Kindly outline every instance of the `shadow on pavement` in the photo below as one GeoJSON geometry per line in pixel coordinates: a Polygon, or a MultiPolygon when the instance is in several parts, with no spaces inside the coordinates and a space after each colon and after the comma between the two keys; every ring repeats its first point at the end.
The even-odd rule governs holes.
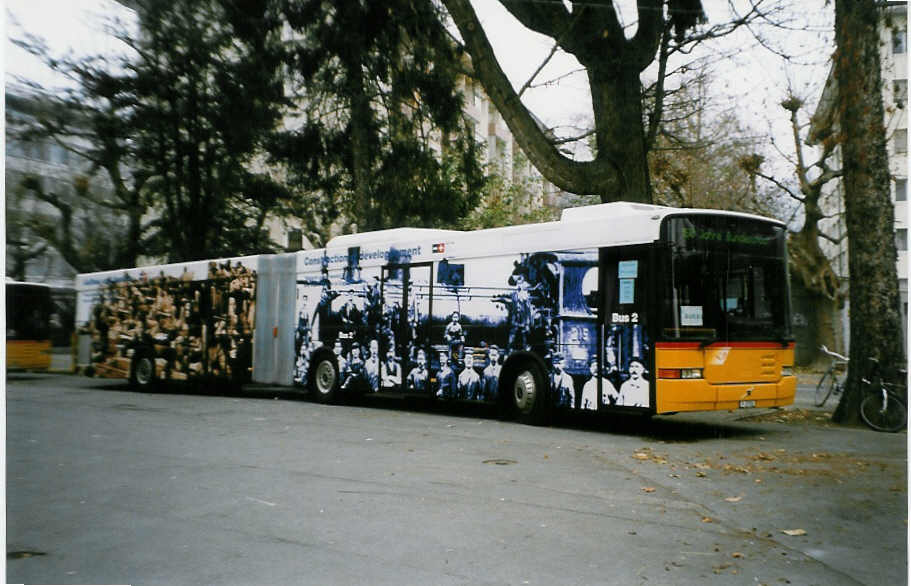
{"type": "MultiPolygon", "coordinates": [[[[696,421],[678,418],[674,415],[649,417],[632,414],[557,413],[551,423],[552,427],[598,433],[636,436],[668,442],[683,443],[726,438],[751,438],[774,433],[772,429],[755,424],[747,425],[733,421],[696,421]]],[[[304,389],[264,385],[230,385],[222,381],[214,382],[198,381],[194,382],[160,383],[152,390],[136,390],[127,382],[94,379],[106,384],[88,385],[89,389],[115,391],[241,398],[278,399],[292,401],[308,401],[304,389]]],[[[496,405],[437,400],[417,397],[359,395],[346,397],[337,408],[344,409],[346,405],[395,411],[436,414],[457,417],[507,420],[496,405]]]]}

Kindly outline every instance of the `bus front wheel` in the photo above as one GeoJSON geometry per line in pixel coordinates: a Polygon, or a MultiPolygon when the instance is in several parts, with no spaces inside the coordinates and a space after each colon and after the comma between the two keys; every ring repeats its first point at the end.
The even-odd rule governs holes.
{"type": "Polygon", "coordinates": [[[510,386],[512,404],[518,420],[522,423],[534,425],[543,425],[547,423],[550,413],[548,398],[548,390],[546,384],[546,379],[540,368],[535,363],[525,363],[515,375],[510,386]]]}

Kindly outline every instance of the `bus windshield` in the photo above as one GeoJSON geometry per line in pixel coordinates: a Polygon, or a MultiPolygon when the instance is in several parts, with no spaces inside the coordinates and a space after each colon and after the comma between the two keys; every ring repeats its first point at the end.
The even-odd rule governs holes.
{"type": "Polygon", "coordinates": [[[49,320],[53,309],[53,305],[50,288],[39,284],[23,283],[6,283],[6,340],[47,340],[50,336],[49,320]]]}
{"type": "Polygon", "coordinates": [[[710,343],[714,341],[791,340],[786,260],[785,229],[777,225],[750,219],[703,215],[668,218],[663,230],[669,253],[664,260],[666,264],[662,333],[665,338],[698,340],[710,343]]]}

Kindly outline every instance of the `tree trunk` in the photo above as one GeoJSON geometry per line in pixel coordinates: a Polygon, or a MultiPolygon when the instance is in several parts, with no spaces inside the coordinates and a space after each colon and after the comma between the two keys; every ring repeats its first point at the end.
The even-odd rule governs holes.
{"type": "Polygon", "coordinates": [[[878,23],[879,11],[874,0],[835,0],[837,49],[835,69],[839,95],[839,111],[843,138],[843,172],[850,275],[850,321],[851,349],[847,388],[833,416],[834,421],[850,424],[859,422],[859,406],[863,391],[862,378],[872,379],[877,367],[868,358],[875,357],[884,368],[903,363],[903,352],[896,264],[897,254],[893,233],[894,211],[890,195],[881,88],[878,23]]]}
{"type": "Polygon", "coordinates": [[[629,64],[620,63],[607,73],[593,67],[588,67],[596,129],[597,160],[607,164],[614,172],[607,175],[598,193],[604,203],[615,201],[630,201],[652,203],[652,197],[647,160],[647,150],[643,125],[641,87],[638,68],[629,64]]]}
{"type": "MultiPolygon", "coordinates": [[[[592,89],[592,104],[595,117],[598,152],[593,161],[577,161],[562,154],[550,135],[528,111],[500,66],[481,24],[469,0],[442,0],[458,29],[471,58],[472,69],[524,153],[539,172],[558,188],[576,194],[598,194],[603,202],[625,200],[652,203],[643,128],[641,85],[639,74],[654,58],[658,37],[653,19],[660,19],[661,11],[649,9],[644,12],[648,26],[640,22],[643,37],[636,41],[621,40],[609,47],[606,30],[601,30],[593,37],[588,25],[594,24],[566,13],[562,6],[547,6],[544,10],[554,18],[539,19],[541,5],[530,3],[505,3],[506,8],[531,30],[560,39],[561,47],[574,54],[588,70],[592,89]],[[569,27],[581,23],[586,30],[577,39],[568,33],[569,27]]],[[[612,7],[607,3],[601,6],[615,20],[612,7]]],[[[615,35],[622,37],[622,30],[615,21],[615,35]]]]}
{"type": "Polygon", "coordinates": [[[354,199],[363,214],[358,221],[358,231],[369,231],[381,228],[381,214],[376,210],[370,191],[371,156],[369,150],[369,142],[368,129],[372,124],[372,119],[369,101],[365,91],[361,67],[359,63],[348,72],[352,77],[350,82],[351,92],[351,117],[350,128],[351,134],[352,170],[354,199]]]}

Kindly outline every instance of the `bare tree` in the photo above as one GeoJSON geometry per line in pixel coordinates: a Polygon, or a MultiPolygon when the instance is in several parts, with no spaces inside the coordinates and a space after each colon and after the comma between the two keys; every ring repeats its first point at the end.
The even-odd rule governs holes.
{"type": "MultiPolygon", "coordinates": [[[[129,253],[123,242],[128,236],[129,232],[121,216],[103,213],[103,208],[93,203],[101,199],[92,193],[89,180],[86,176],[75,176],[70,194],[54,189],[46,189],[38,176],[28,175],[16,186],[20,192],[28,193],[33,199],[46,204],[43,211],[35,211],[25,214],[17,211],[13,220],[20,238],[12,243],[18,250],[45,250],[50,246],[77,272],[87,272],[110,269],[128,265],[124,255],[129,253]],[[32,243],[27,249],[22,244],[26,242],[32,243]]],[[[34,251],[30,256],[35,257],[34,251]]]]}
{"type": "MultiPolygon", "coordinates": [[[[754,157],[745,158],[742,163],[746,171],[773,184],[798,204],[804,220],[799,230],[790,234],[789,249],[791,273],[811,296],[810,310],[814,312],[809,321],[815,325],[816,340],[834,348],[841,346],[836,323],[837,309],[843,305],[847,292],[821,245],[821,238],[839,245],[844,235],[832,235],[823,230],[822,221],[832,216],[826,214],[823,206],[824,186],[843,175],[841,170],[832,167],[831,161],[840,141],[835,121],[830,115],[818,117],[812,129],[808,130],[809,122],[800,122],[800,112],[805,102],[792,93],[779,104],[789,115],[793,143],[794,155],[787,157],[793,164],[796,181],[796,190],[791,182],[778,178],[761,170],[761,160],[754,157]],[[820,145],[819,154],[812,163],[808,163],[804,146],[807,141],[820,145]]],[[[827,101],[831,96],[826,92],[822,101],[827,101]]]]}

